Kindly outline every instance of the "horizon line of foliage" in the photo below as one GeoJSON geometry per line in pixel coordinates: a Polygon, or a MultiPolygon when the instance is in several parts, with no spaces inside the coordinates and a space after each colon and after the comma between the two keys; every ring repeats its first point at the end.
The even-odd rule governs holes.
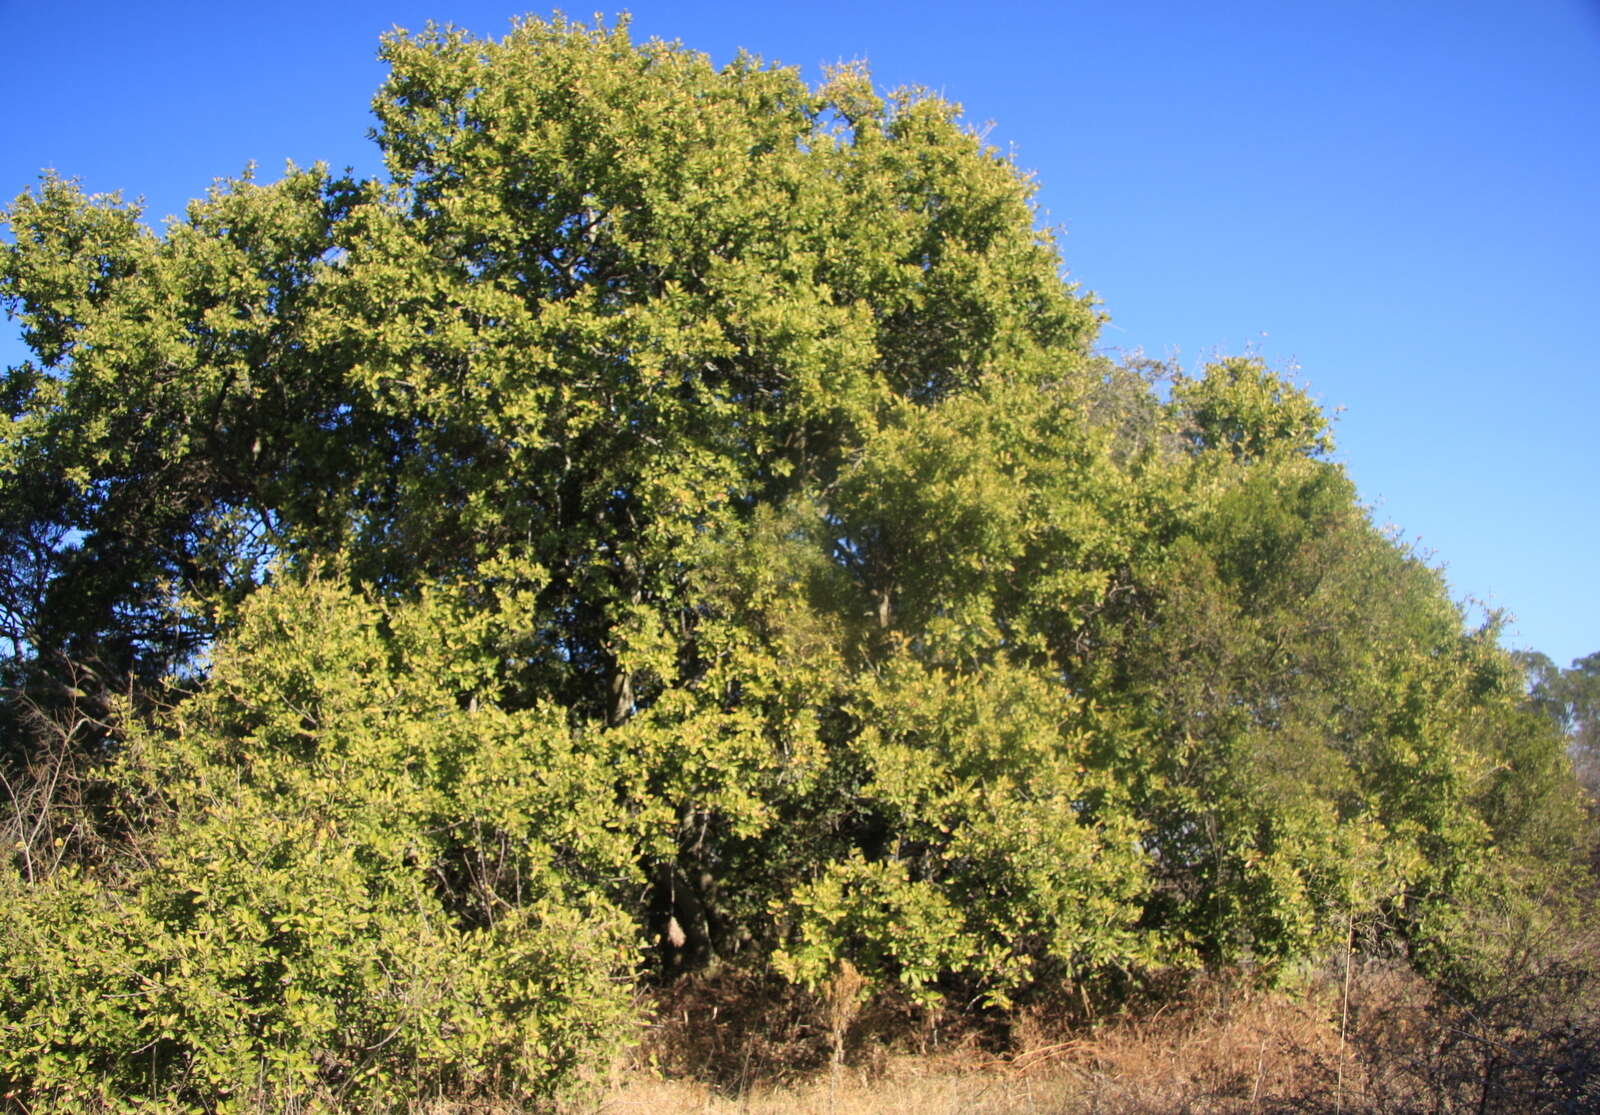
{"type": "Polygon", "coordinates": [[[928,92],[876,93],[862,67],[840,67],[818,88],[745,54],[720,70],[685,48],[561,19],[523,19],[499,42],[440,27],[383,39],[390,75],[373,103],[388,181],[358,181],[317,168],[223,182],[158,235],[133,207],[51,176],[11,204],[0,291],[34,356],[6,373],[0,451],[0,674],[8,699],[0,744],[13,844],[0,880],[0,1096],[199,1111],[432,1092],[554,1099],[595,1080],[629,1032],[635,986],[726,961],[818,987],[845,963],[922,1001],[1003,1008],[1061,980],[1095,988],[1165,967],[1242,964],[1287,974],[1363,926],[1462,988],[1492,972],[1474,922],[1570,880],[1587,829],[1559,725],[1528,702],[1522,670],[1487,627],[1469,632],[1436,571],[1372,523],[1332,450],[1326,418],[1301,389],[1252,358],[1219,359],[1197,378],[1096,354],[1096,303],[1064,279],[1055,241],[1037,227],[1030,181],[928,92]]]}

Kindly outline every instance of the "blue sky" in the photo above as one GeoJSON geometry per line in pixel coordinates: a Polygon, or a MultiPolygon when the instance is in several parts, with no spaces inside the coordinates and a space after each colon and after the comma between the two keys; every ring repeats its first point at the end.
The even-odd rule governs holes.
{"type": "MultiPolygon", "coordinates": [[[[1253,350],[1296,374],[1329,409],[1340,408],[1339,451],[1375,514],[1443,562],[1454,592],[1515,613],[1509,644],[1542,649],[1560,664],[1600,648],[1600,486],[1592,481],[1600,379],[1600,4],[1592,0],[1181,3],[749,4],[641,0],[630,5],[635,37],[675,38],[724,62],[741,46],[816,76],[825,63],[866,58],[881,85],[925,85],[965,105],[969,118],[1038,178],[1042,217],[1065,232],[1061,249],[1073,277],[1098,294],[1112,318],[1102,343],[1196,365],[1214,353],[1253,350]]],[[[377,173],[367,105],[383,74],[374,56],[380,32],[437,20],[498,36],[525,7],[463,0],[287,0],[260,6],[160,0],[0,0],[0,38],[9,48],[0,94],[10,107],[0,158],[0,196],[10,198],[50,166],[94,189],[144,197],[153,223],[250,161],[274,178],[287,158],[377,173]]],[[[21,358],[12,328],[0,325],[0,361],[21,358]]]]}

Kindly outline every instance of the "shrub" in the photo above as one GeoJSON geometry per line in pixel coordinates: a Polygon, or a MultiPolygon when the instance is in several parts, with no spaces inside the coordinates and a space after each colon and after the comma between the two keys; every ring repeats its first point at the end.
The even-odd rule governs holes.
{"type": "Polygon", "coordinates": [[[594,881],[623,875],[611,837],[579,832],[591,788],[560,718],[460,702],[461,663],[429,662],[419,634],[433,630],[436,654],[450,649],[440,613],[386,614],[356,595],[317,580],[261,591],[247,604],[236,639],[218,648],[207,689],[143,726],[132,726],[111,778],[129,833],[115,861],[93,875],[67,868],[31,886],[10,870],[0,880],[0,932],[10,944],[0,961],[0,1092],[61,1104],[89,1100],[161,1110],[434,1092],[550,1097],[577,1086],[627,1033],[632,958],[630,922],[594,881]]]}

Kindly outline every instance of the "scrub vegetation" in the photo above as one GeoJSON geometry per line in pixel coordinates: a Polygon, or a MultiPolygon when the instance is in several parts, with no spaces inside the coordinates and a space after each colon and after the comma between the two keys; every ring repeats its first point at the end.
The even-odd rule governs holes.
{"type": "Polygon", "coordinates": [[[224,180],[158,233],[127,203],[49,176],[10,205],[0,290],[32,353],[0,385],[0,775],[0,1103],[15,1111],[509,1110],[622,1105],[642,1089],[698,1089],[837,1109],[908,1062],[955,1068],[951,1107],[1056,1088],[992,1110],[1202,1110],[1304,1101],[1354,1110],[1571,1109],[1596,1101],[1593,798],[1593,669],[1508,654],[1493,624],[1471,628],[1429,562],[1374,524],[1336,460],[1326,415],[1292,379],[1251,357],[1220,358],[1197,374],[1097,350],[1098,304],[1069,280],[1023,175],[935,95],[878,92],[860,67],[838,68],[818,87],[745,55],[728,65],[610,26],[528,18],[498,42],[439,27],[384,40],[389,77],[373,102],[384,180],[291,167],[279,181],[224,180]],[[1135,1059],[1194,1071],[1141,1091],[1135,1059]]]}

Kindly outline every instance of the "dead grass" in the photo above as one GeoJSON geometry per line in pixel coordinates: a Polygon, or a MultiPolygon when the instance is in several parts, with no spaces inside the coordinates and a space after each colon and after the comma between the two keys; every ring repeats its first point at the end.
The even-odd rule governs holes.
{"type": "Polygon", "coordinates": [[[596,1109],[609,1115],[631,1112],[854,1115],[893,1111],[980,1115],[1031,1112],[1139,1112],[1289,1110],[1292,1098],[1329,1088],[1336,1072],[1337,1026],[1330,1024],[1326,987],[1304,996],[1250,990],[1216,981],[1197,986],[1177,1004],[1088,1026],[1042,1009],[1018,1015],[1003,1026],[947,1028],[953,1020],[920,1014],[906,1003],[870,1003],[849,1032],[844,1071],[828,1072],[830,1037],[824,1005],[791,993],[768,1025],[739,1012],[761,996],[732,979],[693,993],[682,987],[669,994],[636,1063],[596,1109]]]}
{"type": "Polygon", "coordinates": [[[832,1037],[826,1001],[728,975],[669,992],[636,1060],[604,1098],[583,1110],[601,1115],[648,1112],[652,1115],[865,1115],[882,1112],[975,1115],[1128,1113],[1142,1115],[1278,1112],[1355,1113],[1600,1111],[1600,1014],[1578,1001],[1501,1004],[1499,1024],[1452,1003],[1398,961],[1368,961],[1353,966],[1347,1000],[1342,971],[1331,970],[1294,993],[1254,988],[1241,979],[1208,978],[1091,1024],[1060,1010],[1035,1009],[984,1029],[922,1014],[903,1003],[869,1003],[848,1030],[843,1068],[830,1072],[832,1037]]]}
{"type": "Polygon", "coordinates": [[[738,1097],[725,1097],[682,1082],[647,1080],[630,1082],[611,1096],[597,1110],[605,1115],[675,1115],[701,1112],[711,1115],[872,1115],[885,1112],[925,1113],[929,1115],[1005,1115],[1046,1110],[1067,1111],[1076,1089],[1074,1081],[1027,1077],[1014,1078],[977,1074],[926,1074],[911,1068],[905,1076],[897,1072],[879,1079],[846,1078],[836,1090],[826,1078],[795,1087],[762,1088],[738,1097]]]}

